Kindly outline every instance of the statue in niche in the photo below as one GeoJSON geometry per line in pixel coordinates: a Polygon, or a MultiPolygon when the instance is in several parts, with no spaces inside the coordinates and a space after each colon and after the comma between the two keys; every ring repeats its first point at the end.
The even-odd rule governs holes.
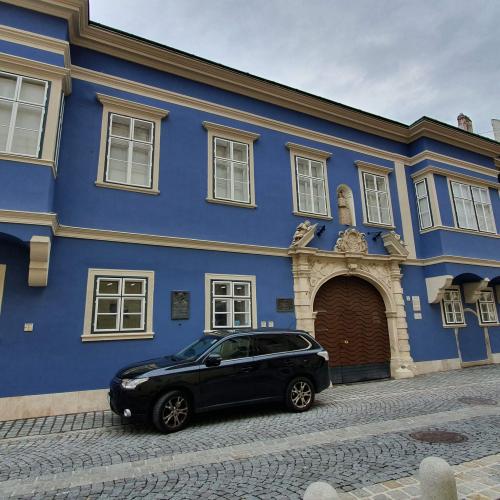
{"type": "Polygon", "coordinates": [[[345,189],[340,189],[338,192],[338,196],[337,200],[339,216],[339,223],[343,225],[352,225],[352,220],[351,213],[345,193],[345,189]]]}

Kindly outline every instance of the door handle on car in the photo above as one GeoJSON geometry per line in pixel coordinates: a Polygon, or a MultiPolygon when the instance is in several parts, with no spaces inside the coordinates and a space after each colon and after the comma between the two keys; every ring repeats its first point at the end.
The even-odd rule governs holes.
{"type": "Polygon", "coordinates": [[[245,366],[247,367],[243,367],[238,371],[241,373],[247,373],[252,371],[256,368],[253,366],[245,366]]]}

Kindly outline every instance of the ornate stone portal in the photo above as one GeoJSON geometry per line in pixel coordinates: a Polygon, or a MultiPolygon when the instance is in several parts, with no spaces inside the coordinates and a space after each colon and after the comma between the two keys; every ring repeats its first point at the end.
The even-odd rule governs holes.
{"type": "Polygon", "coordinates": [[[295,311],[298,329],[303,329],[314,335],[316,313],[313,309],[314,299],[321,286],[329,280],[339,275],[357,276],[366,280],[376,287],[385,302],[391,350],[391,376],[395,378],[407,378],[415,376],[410,350],[403,293],[401,282],[400,264],[407,256],[399,254],[387,255],[368,254],[368,248],[364,235],[353,228],[340,233],[333,251],[325,251],[308,247],[290,246],[289,253],[292,259],[294,286],[295,311]]]}

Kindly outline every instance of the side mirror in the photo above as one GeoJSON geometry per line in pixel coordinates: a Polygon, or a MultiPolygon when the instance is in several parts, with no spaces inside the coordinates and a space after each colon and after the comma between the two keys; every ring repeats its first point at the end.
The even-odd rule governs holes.
{"type": "Polygon", "coordinates": [[[218,366],[221,364],[222,358],[219,354],[210,354],[205,360],[205,364],[207,367],[218,366]]]}

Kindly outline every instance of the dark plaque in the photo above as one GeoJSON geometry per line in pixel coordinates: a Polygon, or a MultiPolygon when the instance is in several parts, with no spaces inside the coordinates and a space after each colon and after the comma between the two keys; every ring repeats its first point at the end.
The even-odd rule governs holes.
{"type": "Polygon", "coordinates": [[[276,308],[277,312],[294,312],[294,299],[290,298],[277,298],[276,301],[276,308]]]}
{"type": "Polygon", "coordinates": [[[189,292],[185,291],[171,291],[171,320],[184,320],[189,319],[189,303],[190,301],[189,292]]]}

